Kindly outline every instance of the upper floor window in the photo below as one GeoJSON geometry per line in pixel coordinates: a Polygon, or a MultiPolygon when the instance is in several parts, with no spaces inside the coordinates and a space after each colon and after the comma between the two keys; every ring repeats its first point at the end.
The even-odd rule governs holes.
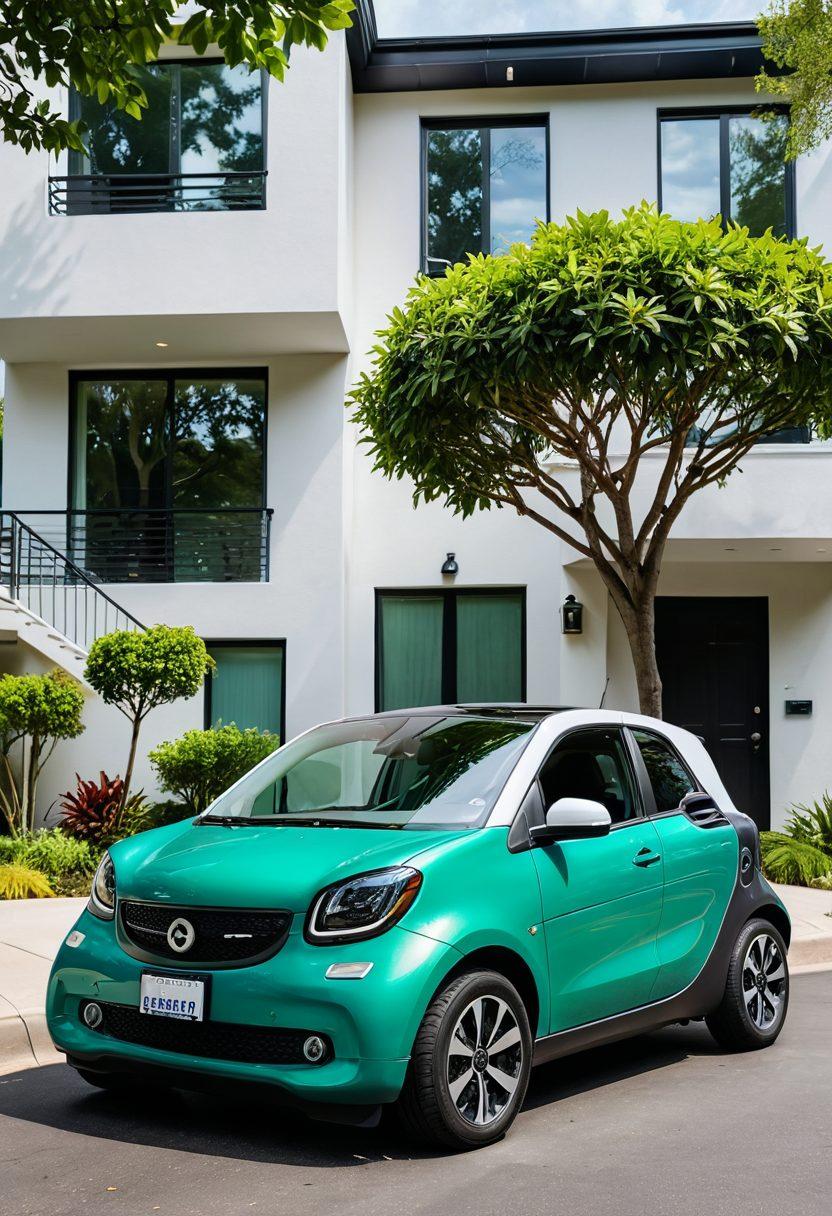
{"type": "Polygon", "coordinates": [[[229,67],[224,62],[195,59],[178,62],[160,61],[139,70],[149,105],[138,120],[109,104],[73,92],[70,101],[70,117],[85,122],[87,154],[69,153],[68,178],[50,178],[50,207],[53,212],[79,213],[251,209],[265,206],[264,168],[265,92],[261,73],[250,73],[245,66],[229,67]]]}
{"type": "Polygon", "coordinates": [[[261,581],[268,576],[268,513],[265,508],[266,372],[260,369],[72,373],[72,417],[71,504],[65,542],[74,561],[102,582],[261,581]]]}
{"type": "Polygon", "coordinates": [[[718,215],[748,227],[752,235],[760,235],[771,227],[776,236],[794,236],[794,163],[785,161],[788,115],[777,110],[764,117],[750,110],[704,110],[694,111],[659,111],[660,145],[659,202],[661,209],[686,222],[718,215]]]}
{"type": "Polygon", "coordinates": [[[442,273],[448,265],[465,260],[467,254],[506,252],[512,243],[528,241],[538,220],[548,220],[548,129],[546,117],[522,117],[479,121],[470,119],[423,121],[423,214],[422,257],[424,271],[431,274],[442,273]]]}

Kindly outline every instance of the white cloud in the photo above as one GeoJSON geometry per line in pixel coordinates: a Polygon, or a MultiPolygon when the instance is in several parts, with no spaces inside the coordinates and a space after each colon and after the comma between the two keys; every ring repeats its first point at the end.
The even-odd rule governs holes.
{"type": "Polygon", "coordinates": [[[754,20],[763,6],[760,0],[453,0],[374,0],[379,35],[383,37],[434,36],[477,33],[484,34],[553,30],[574,31],[693,23],[754,20]]]}

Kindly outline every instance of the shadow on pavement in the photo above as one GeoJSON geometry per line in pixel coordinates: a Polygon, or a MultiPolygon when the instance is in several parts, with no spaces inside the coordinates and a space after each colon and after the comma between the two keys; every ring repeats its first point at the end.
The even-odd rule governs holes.
{"type": "MultiPolygon", "coordinates": [[[[259,1099],[232,1101],[178,1091],[140,1092],[117,1096],[91,1089],[68,1065],[54,1064],[0,1076],[0,1115],[98,1139],[249,1161],[300,1166],[341,1167],[377,1161],[428,1158],[439,1155],[407,1145],[393,1118],[385,1119],[379,1129],[370,1131],[314,1122],[303,1115],[274,1108],[259,1099]]],[[[693,1025],[648,1035],[559,1060],[534,1070],[524,1109],[552,1106],[554,1114],[559,1101],[667,1066],[693,1055],[710,1055],[719,1052],[704,1027],[693,1025]]]]}

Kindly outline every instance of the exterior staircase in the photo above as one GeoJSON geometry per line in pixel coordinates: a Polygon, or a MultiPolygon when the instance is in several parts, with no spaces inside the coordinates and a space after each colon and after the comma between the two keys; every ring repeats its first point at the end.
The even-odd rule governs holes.
{"type": "Polygon", "coordinates": [[[144,626],[105,592],[94,578],[12,512],[0,512],[0,642],[22,641],[80,679],[90,645],[98,637],[117,629],[143,630],[144,626]]]}

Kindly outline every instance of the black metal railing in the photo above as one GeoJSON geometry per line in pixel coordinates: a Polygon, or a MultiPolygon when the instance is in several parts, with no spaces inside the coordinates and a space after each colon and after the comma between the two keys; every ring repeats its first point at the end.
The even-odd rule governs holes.
{"type": "Polygon", "coordinates": [[[67,639],[80,649],[87,650],[96,638],[117,629],[140,631],[145,627],[105,592],[66,556],[26,524],[14,512],[0,512],[0,581],[8,590],[9,596],[56,630],[57,640],[67,639]]]}
{"type": "Polygon", "coordinates": [[[269,556],[272,509],[250,508],[161,509],[139,508],[71,509],[64,511],[23,511],[16,514],[95,583],[266,582],[269,577],[269,556]]]}
{"type": "Polygon", "coordinates": [[[247,172],[236,172],[161,174],[102,174],[49,176],[49,212],[54,215],[68,215],[182,211],[263,209],[266,204],[266,170],[247,172]]]}

